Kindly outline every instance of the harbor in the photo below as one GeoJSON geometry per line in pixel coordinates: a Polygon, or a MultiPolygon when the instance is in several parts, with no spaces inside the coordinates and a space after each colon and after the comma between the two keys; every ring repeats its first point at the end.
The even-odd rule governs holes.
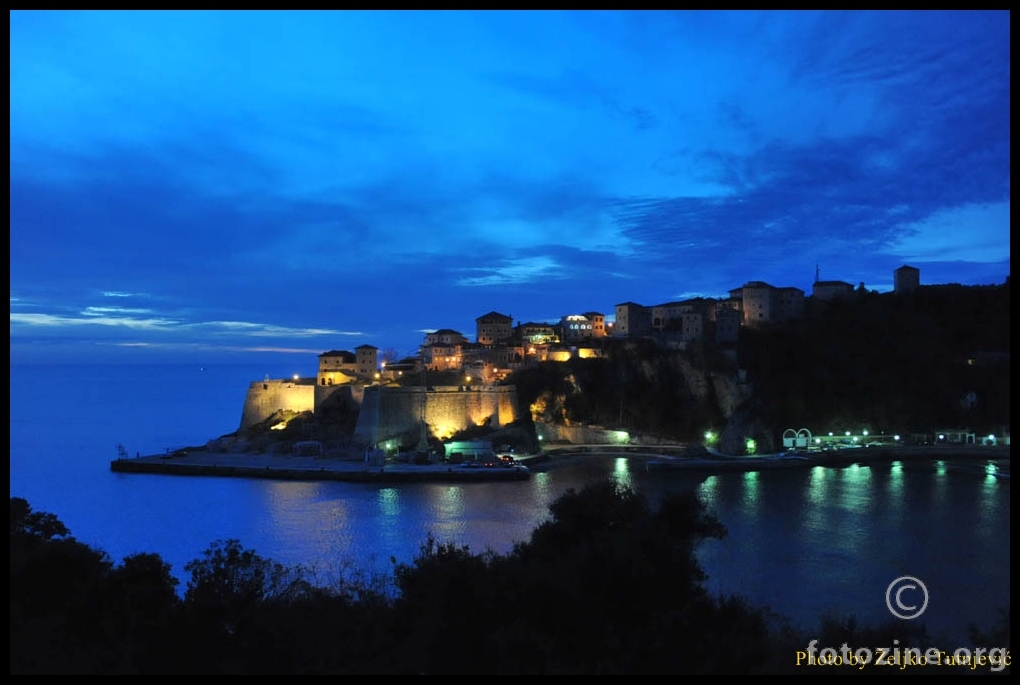
{"type": "Polygon", "coordinates": [[[900,462],[937,464],[946,460],[970,462],[997,478],[1009,478],[1009,446],[949,446],[846,449],[832,452],[809,452],[795,451],[763,455],[733,456],[707,451],[692,454],[690,450],[648,446],[572,445],[555,447],[534,455],[522,455],[509,461],[453,463],[418,463],[388,459],[381,462],[345,453],[329,453],[322,455],[304,455],[265,453],[227,453],[196,449],[180,449],[166,454],[130,457],[122,455],[110,463],[111,471],[121,473],[234,477],[379,483],[422,482],[481,482],[527,480],[532,474],[591,457],[623,457],[643,462],[645,471],[694,471],[715,473],[822,467],[840,468],[852,465],[900,462]]]}
{"type": "Polygon", "coordinates": [[[529,469],[521,464],[467,467],[460,464],[435,463],[423,464],[389,461],[381,464],[344,455],[303,456],[266,453],[225,453],[194,449],[185,449],[166,454],[111,460],[111,471],[121,473],[193,476],[210,476],[375,483],[423,482],[472,482],[514,480],[527,480],[530,475],[529,469]]]}

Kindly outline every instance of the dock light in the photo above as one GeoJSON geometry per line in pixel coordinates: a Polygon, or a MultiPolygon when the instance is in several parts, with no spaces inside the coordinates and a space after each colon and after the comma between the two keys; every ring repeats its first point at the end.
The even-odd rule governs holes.
{"type": "Polygon", "coordinates": [[[297,381],[298,379],[299,381],[299,374],[295,373],[293,376],[293,380],[297,381]]]}
{"type": "Polygon", "coordinates": [[[851,434],[851,432],[849,431],[845,431],[845,436],[849,437],[851,434]]]}

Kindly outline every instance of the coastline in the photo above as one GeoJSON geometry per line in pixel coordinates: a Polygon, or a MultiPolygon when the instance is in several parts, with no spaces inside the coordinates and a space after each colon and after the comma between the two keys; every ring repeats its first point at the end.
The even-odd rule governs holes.
{"type": "MultiPolygon", "coordinates": [[[[673,453],[660,447],[628,446],[624,447],[566,446],[549,451],[540,457],[545,468],[553,468],[575,462],[590,455],[625,457],[644,461],[647,470],[684,471],[711,473],[740,472],[821,467],[840,468],[854,465],[889,464],[896,462],[921,463],[947,461],[996,462],[996,477],[1009,478],[1010,446],[937,445],[920,447],[884,447],[847,449],[830,452],[815,451],[768,454],[749,456],[735,456],[707,452],[695,454],[679,450],[673,453]]],[[[522,460],[534,471],[543,469],[527,460],[522,460]]]]}
{"type": "Polygon", "coordinates": [[[433,482],[472,482],[514,480],[526,480],[531,475],[526,467],[463,468],[458,465],[442,464],[420,465],[389,461],[382,465],[372,465],[345,455],[303,456],[267,454],[211,452],[200,448],[188,448],[171,454],[121,458],[110,462],[111,471],[120,473],[257,478],[285,480],[338,481],[368,483],[433,482]]]}
{"type": "Polygon", "coordinates": [[[556,447],[537,454],[518,457],[518,467],[467,468],[448,464],[419,465],[400,462],[387,462],[383,465],[373,465],[347,455],[302,456],[269,454],[211,452],[200,448],[180,450],[171,454],[120,458],[110,462],[111,471],[121,473],[359,482],[365,483],[436,482],[485,482],[528,479],[532,473],[569,465],[590,457],[622,457],[644,461],[646,470],[683,471],[709,473],[742,472],[822,466],[836,468],[849,466],[901,462],[938,462],[946,460],[996,463],[988,475],[1009,479],[1009,446],[944,445],[920,447],[859,448],[827,452],[785,453],[739,457],[706,452],[693,455],[679,445],[675,450],[660,447],[588,445],[556,447]]]}

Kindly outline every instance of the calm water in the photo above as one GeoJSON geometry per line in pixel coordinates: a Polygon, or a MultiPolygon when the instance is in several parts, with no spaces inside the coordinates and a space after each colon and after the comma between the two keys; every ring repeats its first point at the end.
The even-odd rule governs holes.
{"type": "Polygon", "coordinates": [[[963,641],[968,622],[987,623],[1010,598],[1010,482],[958,464],[891,465],[722,475],[699,479],[683,474],[647,474],[640,462],[608,457],[533,475],[530,481],[509,483],[372,485],[118,474],[108,471],[119,442],[132,454],[202,443],[237,428],[247,385],[255,379],[290,376],[296,369],[255,364],[230,366],[11,366],[11,495],[26,498],[35,510],[55,513],[79,540],[107,551],[115,561],[136,552],[158,552],[184,583],[184,563],[196,558],[215,540],[232,538],[279,562],[313,568],[325,579],[352,567],[368,573],[390,571],[390,557],[410,562],[430,532],[441,541],[468,545],[471,550],[506,552],[548,517],[548,506],[563,493],[608,476],[656,500],[673,491],[695,487],[730,532],[723,541],[706,541],[699,553],[713,592],[743,595],[756,604],[770,604],[797,623],[809,625],[823,612],[853,613],[868,623],[888,620],[884,591],[894,577],[917,576],[928,586],[931,599],[924,619],[933,635],[963,641]]]}

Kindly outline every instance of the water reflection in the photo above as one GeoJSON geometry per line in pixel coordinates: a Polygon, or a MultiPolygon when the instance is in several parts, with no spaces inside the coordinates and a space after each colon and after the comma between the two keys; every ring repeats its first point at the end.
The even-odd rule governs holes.
{"type": "Polygon", "coordinates": [[[620,457],[615,459],[613,467],[613,478],[619,486],[633,489],[634,482],[630,472],[631,463],[629,459],[620,457]]]}
{"type": "Polygon", "coordinates": [[[757,511],[759,494],[758,481],[759,473],[754,471],[743,474],[743,484],[744,488],[743,497],[743,502],[745,509],[750,515],[754,515],[757,511]]]}
{"type": "Polygon", "coordinates": [[[379,508],[383,515],[387,517],[396,517],[400,515],[400,489],[389,487],[380,489],[378,493],[379,508]]]}
{"type": "Polygon", "coordinates": [[[904,473],[902,461],[893,461],[890,471],[886,491],[888,495],[886,505],[893,511],[900,511],[902,504],[902,498],[904,483],[904,473]]]}
{"type": "Polygon", "coordinates": [[[719,478],[713,475],[706,478],[701,484],[698,489],[698,493],[708,509],[714,511],[717,506],[718,488],[719,478]]]}
{"type": "Polygon", "coordinates": [[[449,486],[439,492],[439,512],[442,517],[458,517],[464,514],[464,505],[461,487],[449,486]]]}
{"type": "Polygon", "coordinates": [[[839,469],[822,467],[702,476],[672,472],[646,472],[641,462],[611,456],[535,473],[525,482],[456,484],[401,484],[398,488],[339,483],[264,482],[245,486],[261,491],[261,500],[253,491],[245,501],[246,516],[261,521],[255,537],[241,540],[282,563],[331,565],[339,559],[355,559],[366,570],[387,568],[390,557],[410,563],[429,533],[441,541],[504,554],[550,517],[549,506],[568,489],[578,491],[594,481],[608,478],[647,496],[653,504],[671,493],[694,489],[727,530],[725,539],[708,541],[697,550],[712,592],[740,593],[756,604],[771,604],[796,620],[813,621],[825,610],[856,613],[861,621],[885,619],[883,590],[898,574],[921,577],[938,598],[926,613],[935,627],[957,626],[993,612],[988,599],[1009,600],[1009,479],[994,476],[992,464],[963,473],[950,464],[855,466],[839,469]]]}

